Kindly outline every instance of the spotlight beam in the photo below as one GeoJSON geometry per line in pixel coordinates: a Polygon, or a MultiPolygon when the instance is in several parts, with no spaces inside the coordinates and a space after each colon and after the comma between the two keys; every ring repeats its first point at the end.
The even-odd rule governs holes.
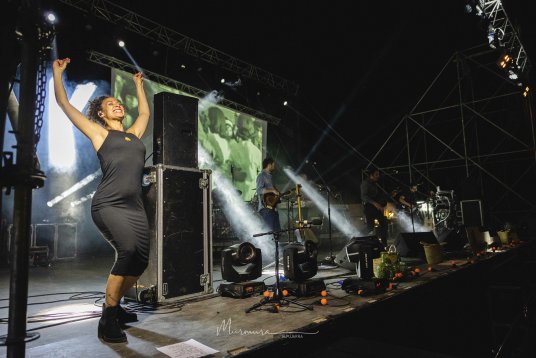
{"type": "Polygon", "coordinates": [[[51,200],[47,202],[47,206],[51,207],[58,203],[70,195],[79,190],[94,180],[102,174],[101,170],[100,169],[87,176],[83,179],[75,184],[74,185],[51,200]]]}
{"type": "MultiPolygon", "coordinates": [[[[67,171],[71,170],[75,163],[76,153],[73,125],[57,104],[52,93],[54,93],[53,88],[53,82],[50,78],[48,86],[48,119],[49,123],[48,132],[48,138],[49,160],[50,166],[61,171],[67,171]]],[[[80,111],[82,111],[95,91],[97,86],[92,82],[85,84],[77,85],[74,90],[69,100],[72,105],[80,111]]]]}
{"type": "MultiPolygon", "coordinates": [[[[364,85],[368,82],[372,75],[378,71],[378,65],[382,62],[380,59],[385,58],[395,42],[402,32],[398,31],[395,31],[385,44],[382,49],[375,58],[371,61],[371,65],[363,76],[345,99],[329,123],[320,114],[319,117],[325,124],[326,128],[304,159],[296,171],[296,173],[300,173],[307,160],[310,160],[311,156],[315,153],[318,148],[331,131],[334,132],[337,137],[343,139],[341,135],[334,129],[334,126],[345,112],[348,106],[355,101],[355,99],[365,86],[364,85]]],[[[348,144],[353,151],[364,159],[367,159],[345,140],[343,141],[348,144]]],[[[406,26],[408,19],[402,26],[406,26]]],[[[288,105],[289,109],[293,106],[288,105]]]]}
{"type": "MultiPolygon", "coordinates": [[[[309,197],[309,198],[322,213],[326,216],[328,215],[327,201],[321,193],[315,189],[312,185],[296,175],[293,171],[288,168],[283,168],[285,173],[294,183],[302,185],[302,192],[309,197]]],[[[348,237],[364,236],[363,234],[343,216],[341,212],[335,208],[331,207],[330,210],[331,223],[335,226],[348,237]]]]}
{"type": "Polygon", "coordinates": [[[122,41],[120,41],[119,45],[127,55],[138,72],[142,72],[143,74],[143,70],[142,69],[134,58],[128,50],[124,42],[122,41]],[[122,42],[122,46],[121,44],[122,42]]]}
{"type": "Polygon", "coordinates": [[[251,212],[251,208],[246,205],[242,198],[238,193],[230,180],[226,178],[216,165],[210,155],[205,150],[200,144],[198,146],[199,164],[212,170],[213,183],[215,181],[214,190],[215,194],[220,198],[223,205],[223,211],[229,222],[241,240],[248,240],[253,242],[255,246],[268,253],[273,251],[273,245],[271,240],[265,240],[258,238],[253,238],[254,234],[270,230],[261,219],[251,212]]]}

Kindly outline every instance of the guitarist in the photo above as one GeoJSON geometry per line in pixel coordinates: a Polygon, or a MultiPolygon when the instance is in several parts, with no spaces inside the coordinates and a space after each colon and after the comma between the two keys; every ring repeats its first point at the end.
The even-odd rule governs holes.
{"type": "Polygon", "coordinates": [[[409,187],[409,190],[407,191],[402,192],[398,197],[398,201],[408,213],[409,214],[414,213],[417,207],[416,203],[416,199],[418,184],[412,183],[411,183],[409,187]]]}
{"type": "Polygon", "coordinates": [[[364,204],[364,211],[369,231],[373,234],[375,227],[375,221],[376,219],[379,225],[378,229],[379,229],[378,235],[380,240],[385,247],[387,247],[388,225],[387,219],[384,215],[384,211],[388,205],[385,193],[381,189],[377,184],[380,178],[380,171],[376,168],[371,168],[367,170],[367,177],[362,182],[360,187],[361,191],[361,198],[364,204]]]}
{"type": "Polygon", "coordinates": [[[281,193],[273,186],[272,173],[275,169],[275,162],[273,158],[268,157],[263,160],[263,169],[256,178],[256,190],[258,198],[258,212],[269,227],[271,231],[280,231],[281,229],[278,213],[275,206],[281,193]],[[271,200],[264,200],[265,197],[273,199],[271,200]]]}

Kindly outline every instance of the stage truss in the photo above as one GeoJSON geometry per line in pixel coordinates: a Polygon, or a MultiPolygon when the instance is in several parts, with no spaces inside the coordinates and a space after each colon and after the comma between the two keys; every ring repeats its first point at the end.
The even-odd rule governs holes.
{"type": "Polygon", "coordinates": [[[70,6],[116,25],[121,26],[128,30],[165,46],[182,52],[223,69],[254,80],[269,87],[291,94],[296,95],[299,89],[298,84],[268,71],[239,59],[184,35],[136,13],[107,0],[58,0],[63,3],[70,6]]]}
{"type": "MultiPolygon", "coordinates": [[[[197,88],[169,78],[148,70],[143,69],[144,76],[149,79],[163,85],[165,85],[199,98],[203,98],[207,96],[209,92],[197,88]]],[[[94,63],[108,67],[118,69],[132,73],[139,71],[139,69],[134,65],[96,51],[89,51],[88,60],[94,63]]],[[[281,119],[240,104],[226,99],[223,99],[218,103],[224,106],[237,111],[248,114],[256,118],[264,120],[271,124],[280,125],[281,119]]]]}
{"type": "Polygon", "coordinates": [[[536,216],[536,201],[529,199],[534,193],[533,187],[536,180],[536,136],[531,94],[522,96],[522,87],[508,79],[496,64],[498,53],[485,45],[453,54],[410,112],[399,121],[386,140],[369,162],[380,164],[387,177],[403,183],[424,181],[428,188],[455,189],[458,199],[477,199],[482,201],[487,224],[497,228],[507,221],[527,223],[536,216]]]}

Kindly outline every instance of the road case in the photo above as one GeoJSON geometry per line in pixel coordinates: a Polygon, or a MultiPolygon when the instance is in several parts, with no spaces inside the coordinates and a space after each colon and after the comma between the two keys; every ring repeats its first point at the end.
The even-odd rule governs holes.
{"type": "Polygon", "coordinates": [[[158,165],[145,168],[143,183],[143,199],[148,218],[150,235],[150,243],[149,266],[140,278],[136,286],[127,293],[126,297],[148,303],[158,303],[170,300],[181,300],[212,293],[211,277],[212,273],[211,171],[204,170],[158,164],[158,165]]]}

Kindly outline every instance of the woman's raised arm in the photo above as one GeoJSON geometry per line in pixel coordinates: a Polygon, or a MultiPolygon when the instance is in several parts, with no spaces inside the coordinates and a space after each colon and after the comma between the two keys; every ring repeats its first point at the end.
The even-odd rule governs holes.
{"type": "Polygon", "coordinates": [[[133,79],[135,83],[137,96],[138,100],[138,116],[131,127],[126,131],[133,134],[140,138],[142,137],[146,129],[150,116],[150,111],[146,96],[143,85],[143,74],[140,72],[133,75],[133,79]]]}
{"type": "Polygon", "coordinates": [[[62,75],[70,61],[69,57],[64,59],[58,59],[54,61],[52,66],[53,70],[54,88],[56,100],[59,106],[75,126],[85,135],[91,140],[95,148],[99,147],[106,136],[106,130],[96,123],[90,120],[85,116],[69,102],[63,83],[62,75]]]}

